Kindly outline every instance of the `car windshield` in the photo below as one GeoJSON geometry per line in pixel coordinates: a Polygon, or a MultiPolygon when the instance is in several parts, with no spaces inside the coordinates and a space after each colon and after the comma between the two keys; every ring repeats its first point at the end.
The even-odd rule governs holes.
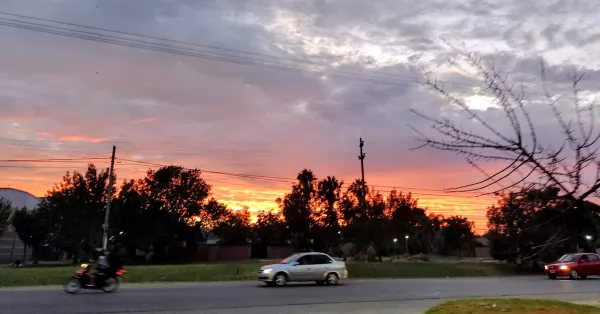
{"type": "Polygon", "coordinates": [[[298,254],[294,254],[280,261],[281,264],[289,264],[296,260],[298,256],[298,254]]]}
{"type": "Polygon", "coordinates": [[[564,255],[558,259],[558,262],[575,262],[577,258],[577,256],[572,254],[568,254],[564,255]]]}

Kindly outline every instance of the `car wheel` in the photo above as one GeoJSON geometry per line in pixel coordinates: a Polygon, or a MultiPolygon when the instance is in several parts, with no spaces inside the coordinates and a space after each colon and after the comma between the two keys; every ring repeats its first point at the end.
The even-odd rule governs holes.
{"type": "Polygon", "coordinates": [[[275,275],[274,281],[275,285],[281,287],[281,286],[285,286],[287,284],[288,280],[287,276],[283,273],[279,273],[275,275]]]}
{"type": "Polygon", "coordinates": [[[572,269],[569,273],[569,278],[572,279],[578,279],[579,277],[579,276],[578,272],[574,269],[572,269]]]}
{"type": "Polygon", "coordinates": [[[326,280],[325,280],[328,285],[337,285],[339,280],[339,278],[337,274],[335,273],[330,273],[326,275],[326,280]]]}
{"type": "Polygon", "coordinates": [[[555,279],[558,277],[556,275],[548,274],[548,277],[551,279],[555,279]]]}

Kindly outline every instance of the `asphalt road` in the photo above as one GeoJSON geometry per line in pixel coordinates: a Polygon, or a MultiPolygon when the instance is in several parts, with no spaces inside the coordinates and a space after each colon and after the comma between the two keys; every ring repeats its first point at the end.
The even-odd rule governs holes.
{"type": "Polygon", "coordinates": [[[364,280],[348,281],[338,286],[292,285],[281,288],[270,288],[256,282],[158,285],[124,285],[118,292],[111,294],[94,291],[84,291],[77,295],[68,295],[57,287],[51,287],[32,289],[0,290],[0,313],[7,314],[17,313],[21,314],[30,313],[42,314],[61,313],[309,313],[384,313],[422,313],[423,309],[438,302],[442,299],[468,297],[485,297],[560,294],[564,295],[591,294],[600,295],[600,279],[593,279],[575,281],[565,280],[552,281],[544,277],[473,278],[416,279],[402,280],[364,280]]]}

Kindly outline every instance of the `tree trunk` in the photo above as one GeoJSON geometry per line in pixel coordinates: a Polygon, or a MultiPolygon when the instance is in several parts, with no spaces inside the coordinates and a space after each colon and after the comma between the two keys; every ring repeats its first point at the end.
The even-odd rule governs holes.
{"type": "Polygon", "coordinates": [[[39,262],[39,246],[33,246],[32,249],[32,260],[34,265],[37,265],[39,262]]]}
{"type": "Polygon", "coordinates": [[[79,261],[79,247],[76,247],[73,253],[72,259],[72,263],[73,265],[77,265],[79,261]]]}
{"type": "Polygon", "coordinates": [[[23,266],[26,263],[27,259],[27,245],[24,244],[23,251],[23,266]]]}

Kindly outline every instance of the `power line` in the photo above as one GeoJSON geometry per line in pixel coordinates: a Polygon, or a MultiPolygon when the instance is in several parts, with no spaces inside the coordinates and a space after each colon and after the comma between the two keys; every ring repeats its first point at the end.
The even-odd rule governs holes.
{"type": "MultiPolygon", "coordinates": [[[[249,179],[267,180],[285,183],[295,183],[298,179],[291,178],[239,173],[209,170],[197,169],[203,173],[228,176],[249,179]]],[[[90,157],[88,158],[68,158],[46,159],[10,159],[0,160],[2,162],[46,163],[63,162],[87,162],[93,160],[104,160],[108,161],[109,157],[90,157]]],[[[167,165],[158,163],[139,161],[128,159],[116,158],[118,165],[166,167],[167,165]],[[124,164],[119,161],[126,161],[130,164],[124,164]]],[[[443,192],[445,190],[437,189],[430,189],[409,187],[368,184],[368,186],[375,187],[392,188],[392,190],[380,190],[380,192],[388,192],[402,190],[412,190],[435,191],[443,192]]],[[[38,169],[70,169],[74,167],[50,167],[46,166],[40,167],[26,166],[0,165],[0,168],[38,169]]],[[[479,197],[475,195],[446,194],[416,193],[410,191],[411,194],[427,196],[446,197],[479,197]]],[[[146,171],[134,170],[140,172],[144,172],[146,171]]],[[[491,196],[488,198],[497,198],[491,196]]],[[[185,168],[189,169],[193,168],[185,168]]]]}
{"type": "MultiPolygon", "coordinates": [[[[295,182],[296,180],[294,179],[281,177],[269,176],[246,174],[228,172],[197,169],[202,172],[209,173],[226,175],[239,177],[252,178],[257,178],[268,180],[277,180],[285,182],[295,182]]],[[[138,161],[128,159],[118,158],[116,160],[120,160],[136,163],[148,165],[152,166],[163,167],[167,166],[167,165],[155,163],[138,161]]],[[[191,169],[190,167],[186,169],[191,169]]]]}
{"type": "MultiPolygon", "coordinates": [[[[277,59],[300,63],[306,63],[314,66],[329,67],[312,61],[296,59],[287,59],[279,57],[214,46],[198,44],[158,37],[132,33],[109,29],[59,21],[4,12],[0,12],[0,14],[21,18],[41,21],[81,28],[161,41],[200,47],[210,49],[235,53],[231,54],[217,53],[211,51],[180,47],[174,47],[173,45],[121,37],[94,32],[54,26],[12,19],[0,18],[0,25],[10,27],[68,37],[118,45],[185,56],[263,68],[301,73],[310,72],[315,70],[299,67],[292,67],[271,61],[277,59]],[[263,57],[267,60],[250,59],[235,54],[244,54],[263,57]]],[[[378,74],[374,75],[365,75],[359,76],[359,73],[328,69],[326,74],[331,77],[395,86],[399,83],[415,83],[416,77],[408,77],[397,74],[391,76],[378,74]]],[[[440,84],[473,88],[477,86],[439,80],[440,84]]]]}
{"type": "MultiPolygon", "coordinates": [[[[228,55],[188,48],[174,47],[158,43],[130,39],[90,32],[86,32],[58,27],[14,20],[0,18],[0,25],[10,27],[44,33],[74,38],[122,46],[172,54],[177,55],[191,57],[241,65],[292,72],[301,73],[310,72],[309,69],[295,66],[290,66],[270,61],[253,60],[248,58],[238,56],[228,55]]],[[[390,77],[374,76],[369,76],[357,77],[355,73],[346,73],[332,70],[328,70],[328,76],[337,78],[354,80],[395,86],[399,83],[412,83],[396,78],[394,83],[390,77]]]]}
{"type": "Polygon", "coordinates": [[[62,166],[46,166],[42,167],[28,166],[24,166],[4,165],[0,165],[0,168],[7,168],[26,169],[71,169],[74,167],[62,166]]]}
{"type": "MultiPolygon", "coordinates": [[[[196,169],[203,173],[217,174],[222,175],[244,178],[251,179],[260,179],[276,181],[284,183],[296,183],[297,179],[281,177],[247,174],[228,172],[208,170],[196,169]]],[[[415,194],[428,196],[459,197],[468,197],[470,198],[477,197],[479,196],[473,195],[462,195],[453,193],[449,193],[444,195],[440,194],[420,193],[415,193],[411,192],[411,194],[415,194]]],[[[130,162],[137,163],[144,165],[159,167],[164,167],[168,165],[163,164],[148,162],[137,161],[128,159],[118,158],[116,160],[122,160],[130,162]]],[[[397,189],[406,190],[419,190],[418,188],[409,188],[398,186],[396,186],[392,189],[398,191],[397,189]]],[[[375,187],[393,187],[391,186],[371,185],[367,184],[368,186],[375,187]]],[[[420,190],[436,191],[443,191],[445,190],[425,189],[420,190]]],[[[380,192],[391,192],[392,190],[387,190],[386,190],[380,192]]],[[[489,198],[497,198],[491,196],[489,198]]],[[[478,197],[480,198],[485,198],[487,197],[478,197]]],[[[188,169],[193,169],[191,168],[185,168],[188,169]]]]}
{"type": "Polygon", "coordinates": [[[27,162],[32,163],[53,162],[77,162],[77,161],[81,162],[93,160],[107,160],[110,158],[104,157],[85,157],[83,158],[58,158],[36,159],[0,159],[0,162],[4,163],[15,162],[27,162]]]}
{"type": "Polygon", "coordinates": [[[122,143],[132,143],[134,142],[128,141],[111,141],[113,140],[107,141],[94,142],[92,141],[76,141],[72,140],[50,139],[20,139],[4,138],[0,138],[0,142],[4,141],[17,142],[35,142],[58,143],[69,143],[78,144],[82,143],[91,144],[99,144],[122,143]]]}
{"type": "MultiPolygon", "coordinates": [[[[279,150],[270,152],[260,152],[245,150],[240,150],[232,151],[229,149],[221,149],[224,151],[208,152],[189,152],[189,150],[177,150],[156,148],[154,149],[134,149],[138,153],[163,153],[168,152],[169,155],[184,156],[208,156],[231,155],[242,155],[269,156],[292,155],[318,155],[325,156],[329,155],[333,156],[340,155],[352,155],[355,153],[345,152],[325,152],[327,151],[320,152],[316,151],[311,153],[303,152],[283,151],[279,150]]],[[[83,153],[96,152],[101,149],[99,148],[95,150],[85,149],[55,149],[29,145],[24,145],[6,144],[0,142],[0,145],[4,146],[15,147],[24,152],[31,151],[48,151],[60,153],[61,152],[70,152],[74,153],[76,152],[83,153]]]]}
{"type": "MultiPolygon", "coordinates": [[[[415,192],[411,191],[410,194],[417,198],[422,196],[435,197],[441,197],[457,199],[463,199],[467,198],[472,199],[496,199],[496,197],[489,196],[487,197],[478,197],[474,195],[439,194],[415,192]]],[[[215,179],[205,177],[204,180],[210,184],[213,182],[222,183],[228,185],[244,186],[267,189],[275,189],[280,190],[277,187],[271,186],[233,182],[218,180],[213,180],[215,179]]],[[[0,166],[0,168],[11,168],[34,169],[71,169],[74,167],[54,167],[50,166],[42,167],[32,167],[10,166],[0,166]]],[[[380,189],[373,192],[385,193],[389,193],[393,191],[400,192],[397,190],[382,190],[380,189]]],[[[292,184],[294,182],[278,180],[268,180],[272,182],[292,184]]],[[[132,172],[143,173],[147,172],[143,170],[133,169],[126,169],[132,172]]],[[[221,172],[212,172],[202,171],[203,173],[214,174],[221,174],[221,172]]],[[[245,177],[240,177],[247,179],[259,179],[263,180],[263,178],[245,177]]],[[[21,181],[31,181],[40,182],[40,180],[33,180],[21,179],[21,181]]],[[[369,185],[373,187],[378,187],[378,185],[369,185]]],[[[465,204],[457,204],[461,206],[465,204]]]]}

